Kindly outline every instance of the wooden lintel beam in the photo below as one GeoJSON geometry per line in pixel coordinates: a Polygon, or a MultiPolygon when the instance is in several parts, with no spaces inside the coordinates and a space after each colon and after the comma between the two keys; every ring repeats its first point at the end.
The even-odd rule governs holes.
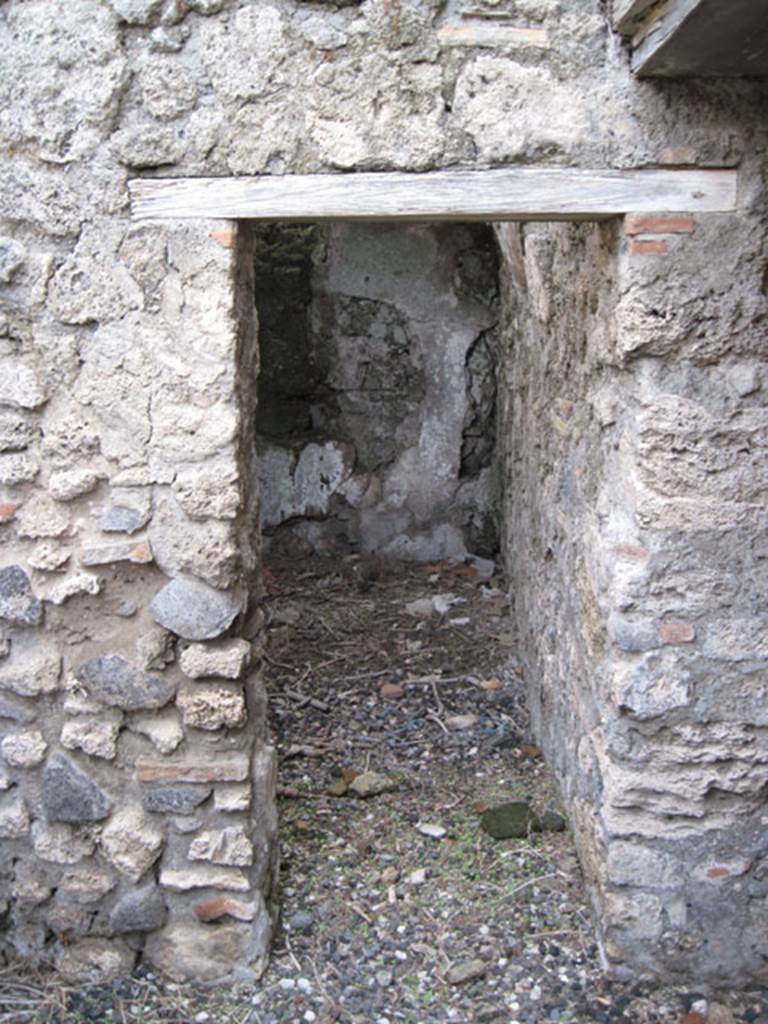
{"type": "Polygon", "coordinates": [[[367,173],[219,178],[140,178],[129,180],[132,216],[137,219],[215,218],[282,221],[369,220],[416,221],[468,221],[597,220],[632,212],[723,212],[736,208],[736,172],[731,170],[593,170],[538,167],[464,171],[460,170],[425,173],[367,173]]]}

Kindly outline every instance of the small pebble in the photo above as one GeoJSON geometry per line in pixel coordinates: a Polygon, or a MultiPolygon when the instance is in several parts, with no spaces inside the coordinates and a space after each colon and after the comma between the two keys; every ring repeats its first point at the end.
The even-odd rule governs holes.
{"type": "Polygon", "coordinates": [[[440,825],[424,822],[418,822],[415,827],[422,834],[431,838],[439,839],[445,837],[446,833],[446,829],[440,825]]]}
{"type": "Polygon", "coordinates": [[[311,913],[304,911],[297,911],[288,919],[287,923],[291,931],[306,933],[310,931],[314,923],[314,918],[311,913]]]}

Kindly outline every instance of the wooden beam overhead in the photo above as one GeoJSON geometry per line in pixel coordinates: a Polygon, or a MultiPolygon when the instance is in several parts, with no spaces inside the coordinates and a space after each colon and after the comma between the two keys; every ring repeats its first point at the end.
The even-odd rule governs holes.
{"type": "Polygon", "coordinates": [[[412,221],[558,221],[603,219],[632,212],[725,212],[736,208],[736,172],[731,170],[592,170],[561,168],[516,168],[507,169],[442,171],[429,173],[367,173],[219,178],[136,178],[128,182],[132,216],[137,219],[215,218],[280,221],[373,220],[412,221]]]}
{"type": "Polygon", "coordinates": [[[768,76],[768,3],[764,0],[662,0],[652,9],[633,37],[632,69],[639,77],[715,77],[768,76]]]}

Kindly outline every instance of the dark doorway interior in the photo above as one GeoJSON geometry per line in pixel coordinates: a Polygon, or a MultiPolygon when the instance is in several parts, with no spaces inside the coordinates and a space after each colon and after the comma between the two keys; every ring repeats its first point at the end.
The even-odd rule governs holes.
{"type": "Polygon", "coordinates": [[[256,291],[261,359],[257,423],[264,546],[275,555],[320,556],[374,553],[408,560],[494,558],[498,550],[499,475],[496,468],[497,364],[500,357],[498,259],[493,231],[485,225],[412,226],[375,224],[269,225],[256,228],[256,291]]]}

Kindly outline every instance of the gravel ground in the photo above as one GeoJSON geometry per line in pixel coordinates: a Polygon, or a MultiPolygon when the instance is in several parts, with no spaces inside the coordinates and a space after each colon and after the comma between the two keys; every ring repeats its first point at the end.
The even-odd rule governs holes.
{"type": "Polygon", "coordinates": [[[529,733],[502,580],[481,578],[471,567],[389,565],[378,561],[350,560],[341,562],[274,562],[267,575],[267,649],[274,730],[281,756],[282,919],[270,967],[257,987],[171,985],[140,970],[135,977],[92,988],[65,989],[49,977],[11,966],[0,978],[0,1024],[73,1024],[88,1021],[140,1024],[326,1024],[424,1024],[477,1022],[693,1024],[768,1023],[768,993],[704,992],[624,983],[601,970],[578,865],[568,831],[533,831],[518,839],[493,840],[480,825],[483,810],[509,800],[525,800],[552,825],[558,826],[556,791],[529,733]],[[364,798],[353,793],[367,784],[383,791],[364,798]]]}

